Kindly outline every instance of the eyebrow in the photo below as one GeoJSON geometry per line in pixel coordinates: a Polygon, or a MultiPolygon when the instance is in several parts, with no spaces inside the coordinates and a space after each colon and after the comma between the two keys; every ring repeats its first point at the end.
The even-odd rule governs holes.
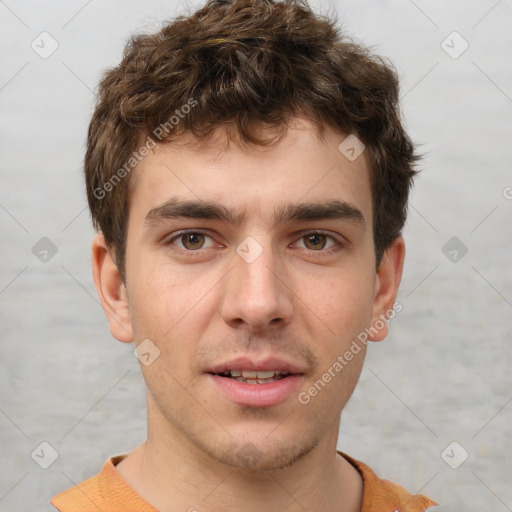
{"type": "MultiPolygon", "coordinates": [[[[145,218],[145,223],[148,227],[169,219],[184,218],[220,220],[235,225],[242,225],[246,218],[245,211],[232,210],[217,202],[194,200],[181,200],[177,198],[172,198],[161,205],[150,210],[145,218]]],[[[343,200],[329,200],[324,202],[292,203],[274,209],[274,225],[288,221],[299,220],[320,220],[337,219],[344,220],[358,224],[363,228],[365,227],[365,219],[360,209],[343,200]]]]}

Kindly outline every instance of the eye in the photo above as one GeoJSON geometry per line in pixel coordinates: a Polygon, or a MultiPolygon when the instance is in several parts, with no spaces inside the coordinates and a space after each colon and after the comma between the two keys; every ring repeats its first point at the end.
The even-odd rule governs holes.
{"type": "MultiPolygon", "coordinates": [[[[175,236],[168,241],[169,245],[176,245],[179,249],[187,251],[195,251],[205,249],[205,243],[206,239],[210,239],[213,242],[213,239],[209,236],[201,232],[190,231],[188,232],[183,232],[175,236]]],[[[212,243],[209,247],[215,244],[212,243]]]]}
{"type": "Polygon", "coordinates": [[[302,236],[299,240],[304,242],[304,248],[317,252],[324,250],[332,249],[337,245],[342,245],[334,237],[320,232],[311,232],[302,236]],[[330,239],[332,245],[328,245],[330,239]]]}

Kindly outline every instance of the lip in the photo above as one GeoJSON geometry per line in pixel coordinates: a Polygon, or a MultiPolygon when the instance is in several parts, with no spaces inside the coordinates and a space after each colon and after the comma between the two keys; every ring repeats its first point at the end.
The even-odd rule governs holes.
{"type": "Polygon", "coordinates": [[[238,405],[252,407],[268,407],[277,405],[291,396],[304,378],[305,369],[297,364],[277,356],[270,356],[258,361],[253,358],[242,356],[226,361],[214,364],[206,370],[206,374],[218,391],[231,402],[238,405]],[[276,370],[291,374],[283,378],[272,382],[260,384],[249,384],[215,374],[223,373],[229,370],[265,371],[276,370]]]}
{"type": "Polygon", "coordinates": [[[272,356],[258,361],[248,357],[239,357],[213,365],[206,370],[207,373],[222,373],[231,370],[264,371],[276,370],[293,374],[300,374],[305,373],[305,369],[296,364],[293,363],[276,356],[272,356]]]}
{"type": "Polygon", "coordinates": [[[253,407],[268,407],[277,405],[287,399],[296,389],[305,376],[302,374],[295,374],[273,382],[261,384],[250,384],[237,381],[233,379],[212,374],[206,374],[212,381],[213,385],[230,401],[238,405],[253,407]]]}

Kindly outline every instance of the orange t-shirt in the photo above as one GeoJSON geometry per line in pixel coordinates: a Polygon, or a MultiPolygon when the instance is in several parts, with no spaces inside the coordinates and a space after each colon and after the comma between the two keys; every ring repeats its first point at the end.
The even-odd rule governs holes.
{"type": "MultiPolygon", "coordinates": [[[[61,512],[97,512],[101,511],[116,512],[159,512],[156,508],[149,504],[132,489],[122,478],[114,467],[127,455],[120,455],[108,459],[100,472],[96,475],[54,497],[50,503],[61,512]]],[[[361,512],[423,512],[429,507],[439,505],[435,502],[422,494],[412,495],[404,488],[390,481],[378,478],[369,466],[348,456],[342,452],[338,452],[350,462],[360,473],[363,479],[363,496],[361,512]]]]}

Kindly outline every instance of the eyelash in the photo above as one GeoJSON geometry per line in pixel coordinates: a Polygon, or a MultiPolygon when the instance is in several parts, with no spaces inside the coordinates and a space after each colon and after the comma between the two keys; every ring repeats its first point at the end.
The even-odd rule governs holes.
{"type": "MultiPolygon", "coordinates": [[[[313,230],[311,231],[304,231],[299,233],[297,240],[300,240],[307,236],[316,234],[323,235],[335,242],[336,245],[328,249],[321,249],[317,251],[314,250],[304,249],[313,255],[317,252],[320,257],[325,254],[330,255],[345,247],[345,244],[340,240],[332,235],[321,230],[313,230]]],[[[172,247],[172,250],[182,254],[191,255],[195,254],[202,255],[206,249],[189,250],[180,248],[173,243],[176,240],[187,234],[200,234],[213,239],[213,237],[204,231],[198,230],[186,230],[177,233],[164,244],[167,246],[172,247]]]]}

